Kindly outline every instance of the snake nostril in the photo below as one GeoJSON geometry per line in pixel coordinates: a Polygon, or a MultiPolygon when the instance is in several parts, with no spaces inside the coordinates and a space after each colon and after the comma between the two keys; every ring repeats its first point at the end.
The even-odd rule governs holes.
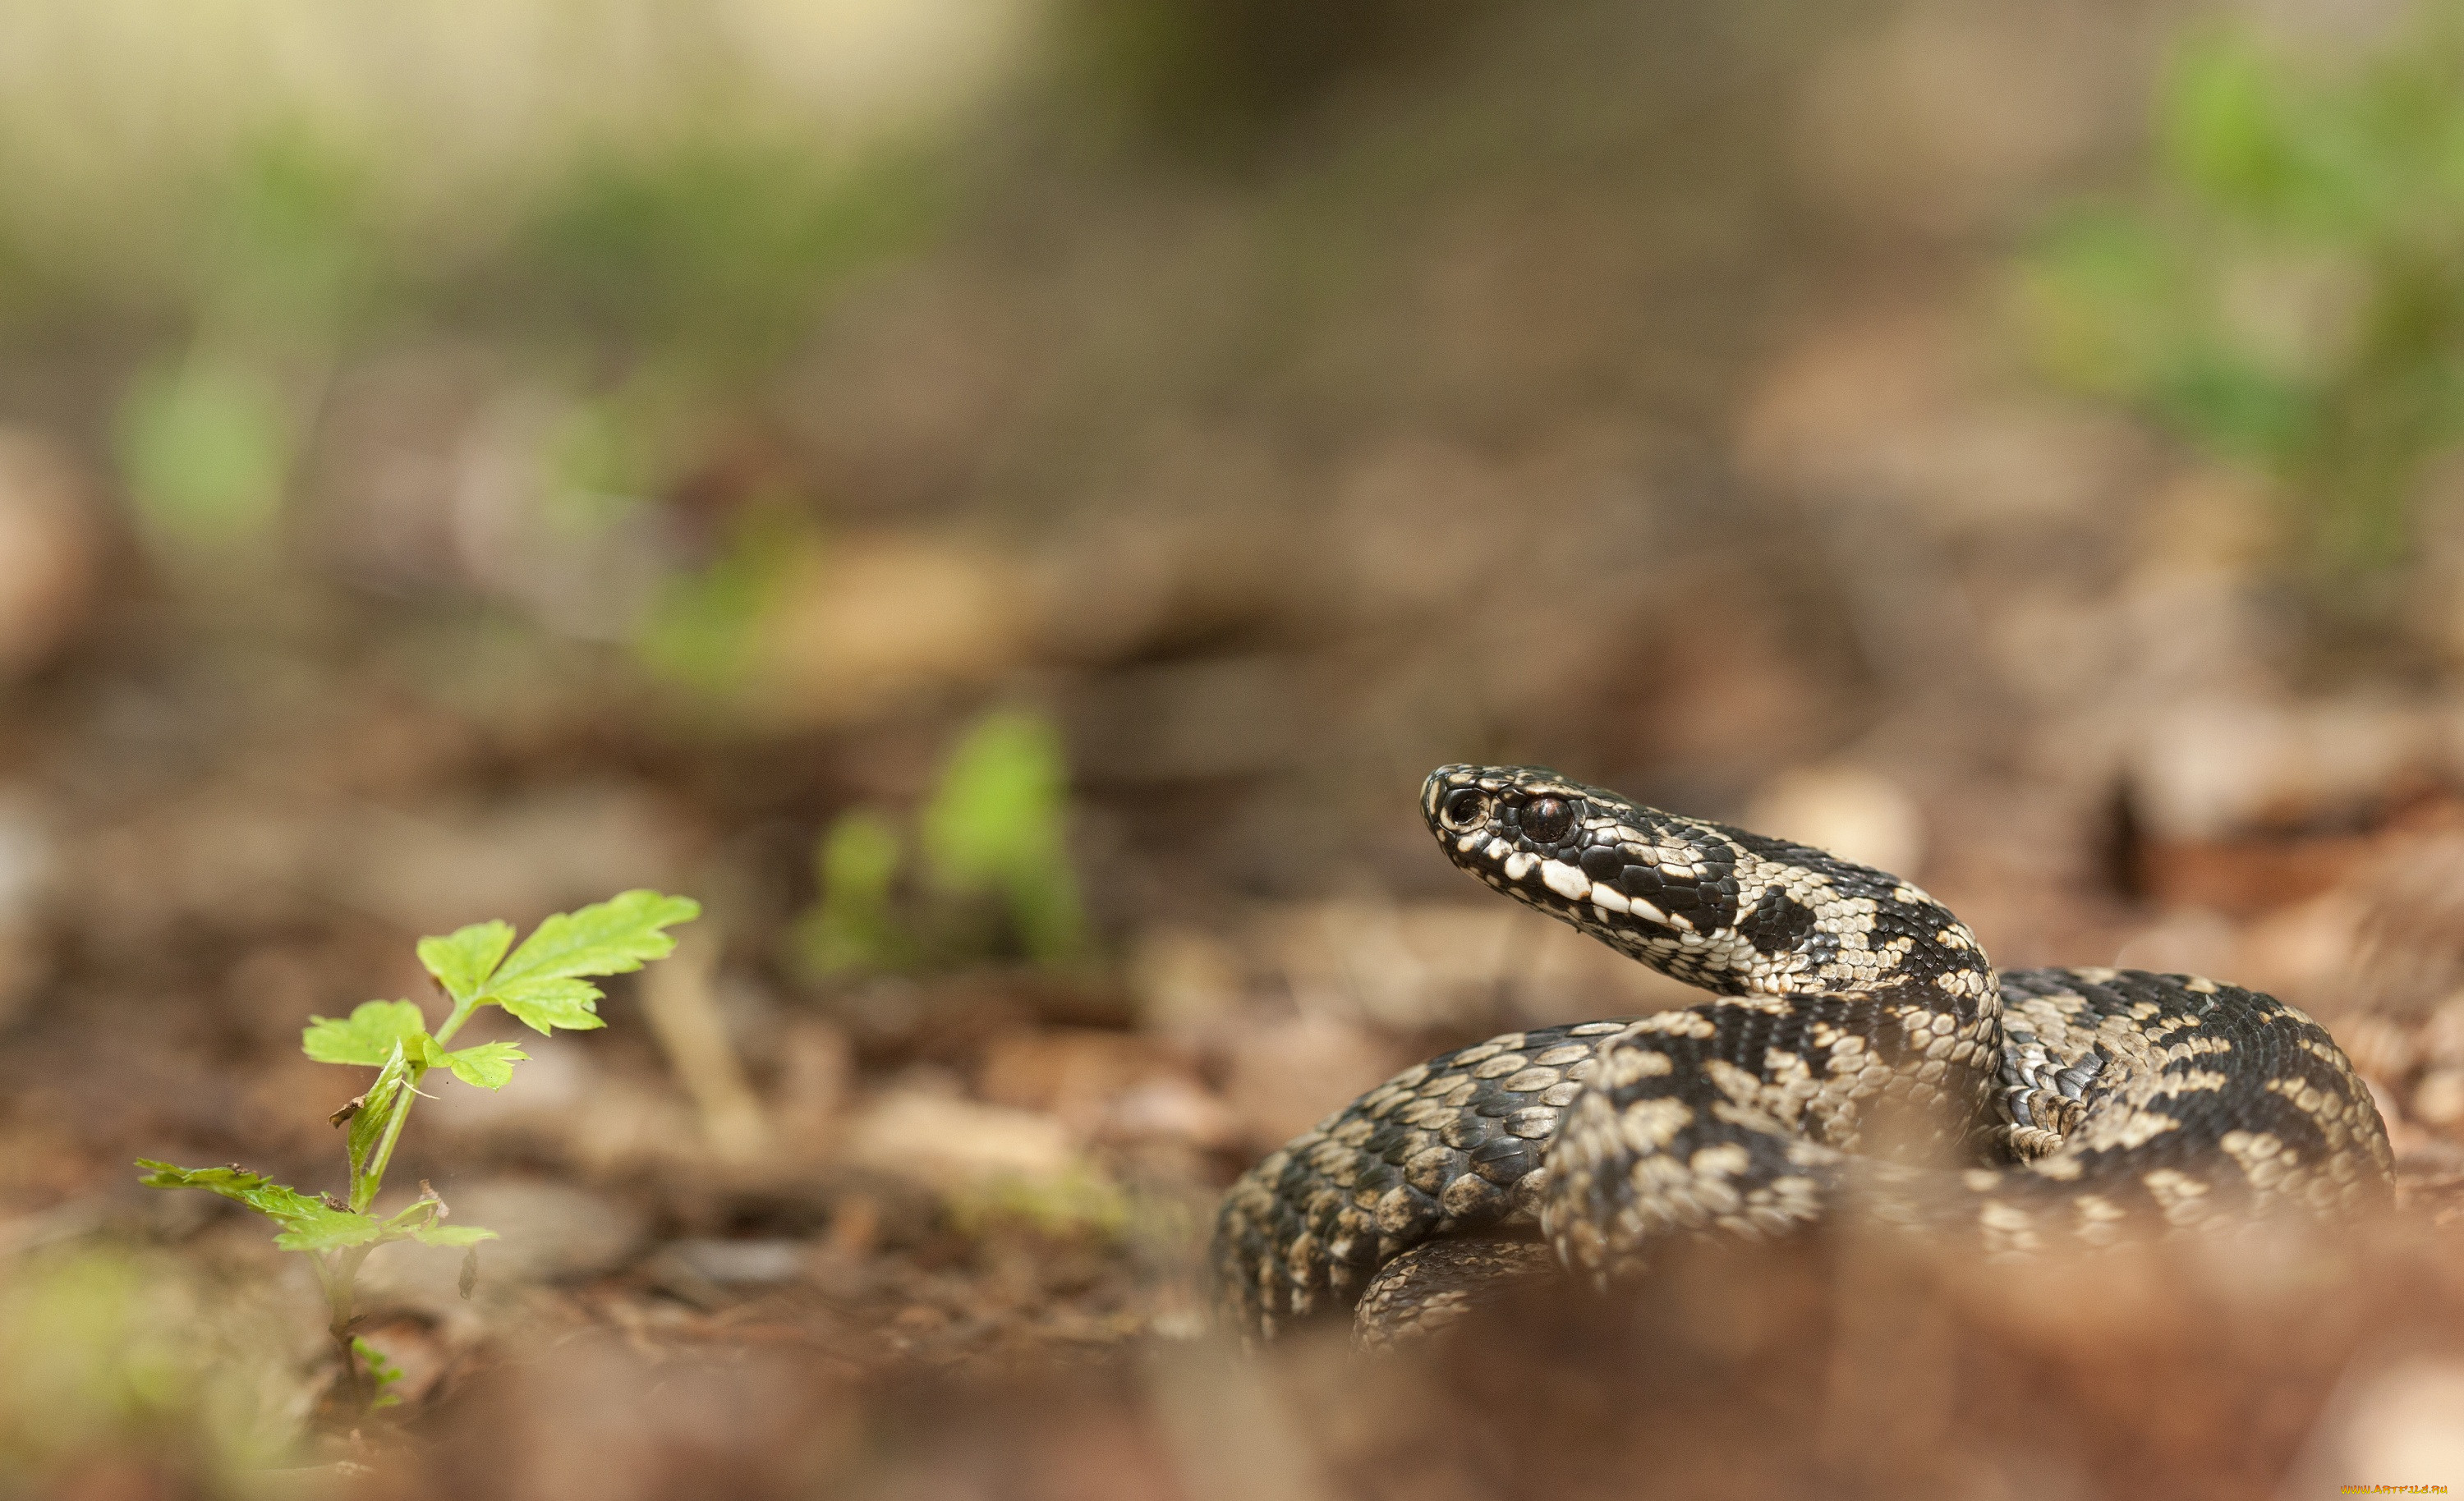
{"type": "Polygon", "coordinates": [[[1486,822],[1489,805],[1489,796],[1477,788],[1460,788],[1448,794],[1441,805],[1441,819],[1450,829],[1463,833],[1486,822]]]}
{"type": "Polygon", "coordinates": [[[1519,827],[1533,841],[1542,844],[1555,844],[1564,838],[1573,824],[1573,812],[1565,800],[1553,797],[1542,797],[1532,802],[1522,811],[1519,827]]]}

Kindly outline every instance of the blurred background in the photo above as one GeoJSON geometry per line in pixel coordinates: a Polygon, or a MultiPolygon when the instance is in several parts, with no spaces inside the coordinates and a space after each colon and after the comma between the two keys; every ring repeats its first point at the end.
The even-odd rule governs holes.
{"type": "MultiPolygon", "coordinates": [[[[501,1096],[440,1082],[397,1171],[503,1234],[470,1302],[443,1252],[381,1254],[370,1338],[407,1372],[382,1470],[535,1493],[666,1494],[720,1452],[772,1455],[741,1482],[900,1495],[1338,1493],[1304,1462],[1223,1491],[1222,1447],[1265,1399],[1175,1357],[1205,1329],[1197,1260],[1216,1194],[1247,1163],[1396,1068],[1497,1030],[1681,1004],[1687,992],[1477,889],[1429,848],[1414,794],[1441,761],[1539,761],[1660,805],[1819,843],[1924,881],[2001,962],[2191,969],[2275,990],[2327,1021],[2371,1078],[2413,1185],[2464,1172],[2464,11],[2443,0],[2257,0],[2236,5],[1301,0],[435,0],[423,6],[7,0],[0,12],[0,1491],[93,1497],[257,1492],[263,1467],[322,1460],[323,1320],[308,1273],[220,1201],[139,1189],[130,1160],[241,1161],[314,1189],[340,1182],[330,1111],[362,1084],[298,1055],[305,1018],[424,990],[414,939],[654,885],[707,904],[682,953],[611,997],[606,1032],[549,1038],[501,1096]],[[1090,1381],[1066,1418],[942,1446],[932,1411],[858,1388],[1065,1368],[1090,1381]]],[[[2346,1434],[2297,1402],[2267,1443],[2368,1466],[2419,1426],[2346,1434]]],[[[2464,1383],[2438,1363],[2371,1411],[2464,1383]]]]}

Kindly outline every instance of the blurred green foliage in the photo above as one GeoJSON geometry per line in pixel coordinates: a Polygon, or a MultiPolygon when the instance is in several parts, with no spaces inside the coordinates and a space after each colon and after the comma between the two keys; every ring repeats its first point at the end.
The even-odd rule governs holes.
{"type": "Polygon", "coordinates": [[[1011,946],[1037,966],[1063,966],[1084,955],[1089,946],[1084,911],[1067,845],[1067,772],[1061,736],[1047,718],[1023,710],[996,710],[976,721],[956,744],[929,798],[914,819],[913,865],[909,838],[891,815],[869,807],[842,815],[824,835],[818,856],[821,896],[799,928],[801,958],[807,970],[820,976],[860,970],[894,970],[983,958],[1011,946]],[[911,866],[920,878],[920,891],[901,889],[911,866]]]}
{"type": "Polygon", "coordinates": [[[799,941],[805,968],[822,976],[858,969],[899,969],[913,967],[918,952],[896,910],[896,884],[906,855],[897,822],[886,812],[866,807],[839,816],[823,837],[816,860],[821,896],[800,926],[799,941]]]}
{"type": "Polygon", "coordinates": [[[928,877],[938,889],[958,897],[997,896],[1006,904],[1027,956],[1039,964],[1058,964],[1078,955],[1085,944],[1085,920],[1067,849],[1067,774],[1059,730],[1042,715],[1003,710],[980,719],[956,746],[936,789],[920,816],[918,831],[928,877]]]}
{"type": "Polygon", "coordinates": [[[401,1401],[399,1394],[387,1389],[403,1381],[405,1373],[395,1362],[363,1338],[354,1337],[350,1342],[354,1355],[364,1363],[376,1393],[369,1405],[372,1409],[399,1405],[401,1401]]]}
{"type": "Polygon", "coordinates": [[[7,1450],[13,1460],[33,1447],[72,1447],[123,1422],[143,1422],[177,1412],[192,1398],[193,1376],[168,1341],[149,1328],[147,1298],[134,1267],[104,1256],[64,1259],[12,1279],[0,1300],[0,1345],[8,1352],[0,1366],[9,1386],[1,1411],[11,1415],[7,1450]]]}
{"type": "Polygon", "coordinates": [[[643,151],[595,150],[543,191],[516,238],[504,273],[533,316],[548,315],[551,334],[587,331],[594,338],[721,372],[761,369],[793,349],[848,273],[917,240],[935,220],[940,185],[933,163],[922,155],[899,153],[847,166],[825,158],[804,141],[703,135],[643,151]]]}
{"type": "MultiPolygon", "coordinates": [[[[524,363],[583,394],[546,458],[558,503],[655,495],[676,468],[677,428],[741,381],[765,373],[795,350],[849,275],[930,232],[938,211],[939,186],[932,159],[914,150],[847,162],[822,141],[767,135],[598,146],[538,186],[495,233],[446,236],[477,241],[453,259],[402,250],[403,225],[376,209],[373,184],[385,167],[301,126],[253,139],[197,200],[189,277],[173,292],[174,318],[193,331],[189,352],[143,361],[123,393],[118,422],[123,476],[151,533],[180,551],[263,534],[281,512],[297,451],[313,435],[319,374],[348,348],[364,341],[480,326],[513,339],[524,363]],[[625,370],[615,382],[577,371],[625,370]]],[[[605,518],[565,506],[566,520],[584,532],[605,518]]]]}
{"type": "Polygon", "coordinates": [[[266,367],[236,353],[199,348],[183,358],[149,362],[136,374],[117,411],[116,447],[129,495],[146,531],[180,551],[221,551],[263,534],[277,516],[295,460],[295,420],[284,388],[266,367]]]}
{"type": "Polygon", "coordinates": [[[1023,1225],[1054,1239],[1085,1238],[1108,1242],[1119,1241],[1131,1228],[1133,1211],[1132,1197],[1120,1186],[1083,1161],[1047,1178],[996,1176],[968,1184],[952,1192],[947,1205],[953,1227],[968,1238],[981,1238],[1003,1224],[1023,1225]]]}
{"type": "MultiPolygon", "coordinates": [[[[716,141],[592,153],[542,188],[491,251],[452,267],[417,266],[393,253],[363,189],[368,171],[325,142],[289,132],[251,150],[201,213],[206,246],[184,316],[201,333],[191,353],[143,363],[122,396],[118,422],[123,478],[151,535],[182,553],[264,535],[280,516],[299,448],[313,436],[318,372],[352,342],[476,321],[512,332],[540,372],[616,366],[630,373],[612,384],[570,374],[547,379],[583,391],[545,454],[550,519],[579,536],[601,530],[618,507],[657,495],[683,462],[692,415],[792,353],[849,274],[930,230],[935,210],[931,164],[907,156],[850,168],[809,141],[716,141]],[[311,378],[279,380],[273,373],[300,364],[311,378]]],[[[759,568],[756,556],[724,566],[721,585],[759,568]]]]}
{"type": "MultiPolygon", "coordinates": [[[[315,449],[330,377],[373,351],[456,340],[490,346],[498,382],[561,390],[586,404],[611,390],[617,440],[655,396],[674,414],[715,406],[796,351],[850,276],[933,233],[949,205],[950,147],[965,116],[1005,77],[1018,48],[1005,4],[947,0],[924,25],[897,7],[806,7],[745,0],[677,9],[655,0],[522,0],[483,8],[339,8],[303,0],[164,11],[137,0],[30,0],[0,18],[0,354],[56,341],[131,353],[117,363],[116,456],[149,539],[177,555],[268,536],[315,449]]],[[[600,494],[653,498],[697,457],[662,430],[667,446],[600,494]]]]}
{"type": "Polygon", "coordinates": [[[259,1327],[251,1345],[223,1345],[225,1320],[198,1307],[198,1289],[183,1276],[113,1251],[32,1256],[14,1262],[0,1288],[0,1495],[94,1494],[97,1482],[124,1490],[150,1466],[175,1475],[228,1474],[278,1460],[296,1425],[277,1412],[287,1354],[278,1336],[259,1327]]]}
{"type": "Polygon", "coordinates": [[[2158,92],[2155,154],[2145,187],[2130,204],[2079,208],[2059,224],[2022,270],[2022,309],[2042,364],[2069,385],[2127,403],[2214,456],[2256,468],[2287,498],[2291,552],[2326,580],[2366,577],[2403,561],[2411,543],[2409,511],[2425,461],[2464,439],[2464,4],[2428,0],[2401,35],[2365,56],[2332,63],[2295,54],[2248,29],[2207,30],[2183,48],[2158,92]]]}
{"type": "Polygon", "coordinates": [[[698,569],[679,571],[666,579],[634,639],[634,648],[643,664],[659,677],[717,697],[740,689],[751,673],[760,630],[785,594],[796,559],[805,551],[811,525],[788,508],[757,503],[747,506],[729,528],[714,558],[698,569]]]}
{"type": "Polygon", "coordinates": [[[647,493],[657,481],[664,457],[660,418],[665,414],[659,393],[646,388],[651,383],[637,380],[627,386],[572,403],[547,436],[545,467],[559,521],[586,533],[593,530],[605,508],[647,493]]]}
{"type": "Polygon", "coordinates": [[[187,293],[199,322],[219,334],[268,343],[328,341],[368,315],[388,276],[398,276],[400,256],[374,205],[374,161],[304,121],[293,120],[257,132],[238,144],[223,177],[204,193],[196,214],[195,280],[187,293]]]}

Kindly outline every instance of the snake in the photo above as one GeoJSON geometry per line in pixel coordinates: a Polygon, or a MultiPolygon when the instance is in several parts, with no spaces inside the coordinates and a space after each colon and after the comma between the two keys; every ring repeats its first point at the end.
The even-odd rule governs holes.
{"type": "Polygon", "coordinates": [[[1209,1253],[1218,1314],[1253,1345],[1317,1317],[1352,1314],[1354,1343],[1376,1350],[1426,1338],[1528,1279],[1556,1275],[1609,1286],[1679,1237],[1774,1239],[1852,1212],[1998,1258],[2259,1223],[2281,1213],[2343,1220],[2393,1202],[2393,1153],[2370,1091],[2326,1031],[2299,1009],[2263,993],[2193,975],[2102,968],[1995,970],[1974,932],[1911,881],[1805,845],[1645,806],[1543,767],[1447,765],[1428,774],[1419,798],[1427,827],[1451,861],[1495,889],[1705,993],[1701,1002],[1647,1014],[1510,1032],[1406,1068],[1264,1159],[1229,1187],[1209,1253]]]}

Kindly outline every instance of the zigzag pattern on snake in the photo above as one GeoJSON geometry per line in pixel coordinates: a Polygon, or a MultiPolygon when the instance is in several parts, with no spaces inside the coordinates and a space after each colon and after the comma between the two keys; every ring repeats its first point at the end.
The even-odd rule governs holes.
{"type": "Polygon", "coordinates": [[[1683,1233],[1781,1234],[1817,1220],[1846,1197],[1885,1222],[1972,1237],[1987,1254],[2110,1243],[2131,1233],[2241,1224],[2279,1209],[2340,1216],[2389,1200],[2392,1153],[2370,1094],[2325,1031],[2273,997],[2192,976],[2095,968],[1994,972],[1974,934],[1920,888],[1822,851],[1648,808],[1541,768],[1444,766],[1423,783],[1423,816],[1448,857],[1488,884],[1714,996],[1682,1011],[1509,1033],[1408,1069],[1265,1159],[1226,1193],[1212,1250],[1219,1306],[1245,1337],[1270,1338],[1295,1319],[1354,1309],[1365,1344],[1432,1330],[1509,1279],[1555,1265],[1599,1277],[1639,1266],[1655,1242],[1683,1233]]]}

